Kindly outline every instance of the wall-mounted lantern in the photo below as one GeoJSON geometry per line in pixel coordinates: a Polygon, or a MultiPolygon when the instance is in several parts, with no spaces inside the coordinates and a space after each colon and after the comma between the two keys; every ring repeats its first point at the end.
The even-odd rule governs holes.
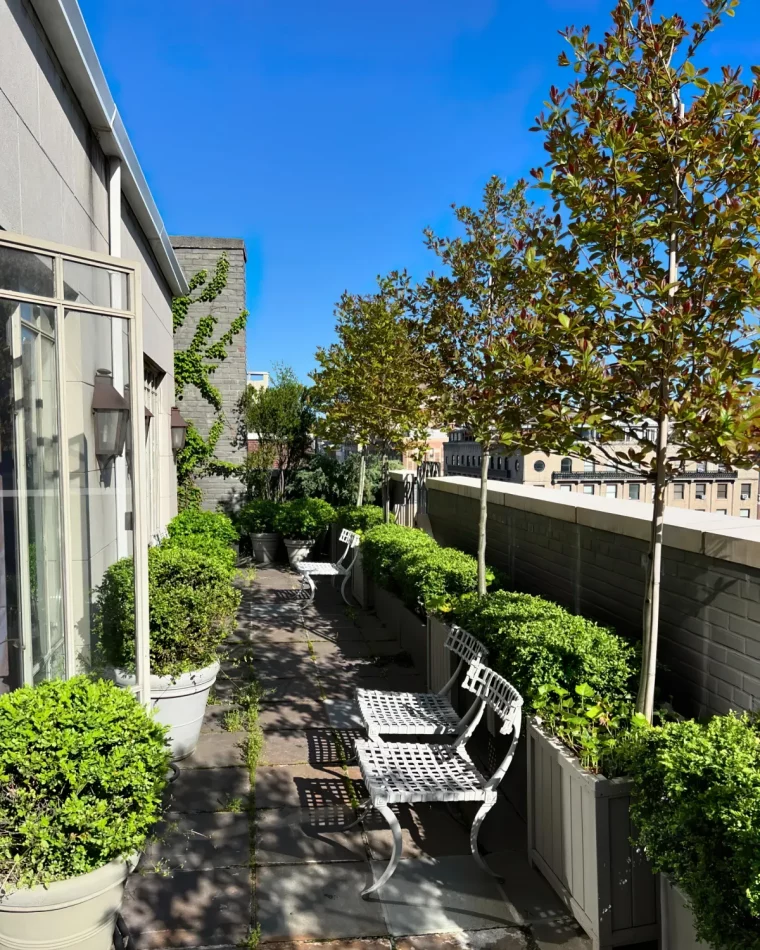
{"type": "Polygon", "coordinates": [[[111,370],[98,369],[95,376],[92,409],[94,417],[95,443],[95,453],[104,466],[109,460],[121,456],[124,450],[128,427],[129,413],[128,403],[114,386],[111,370]]]}
{"type": "Polygon", "coordinates": [[[171,411],[171,434],[172,450],[175,455],[184,448],[186,440],[186,431],[188,427],[188,423],[183,419],[178,408],[174,406],[171,411]]]}

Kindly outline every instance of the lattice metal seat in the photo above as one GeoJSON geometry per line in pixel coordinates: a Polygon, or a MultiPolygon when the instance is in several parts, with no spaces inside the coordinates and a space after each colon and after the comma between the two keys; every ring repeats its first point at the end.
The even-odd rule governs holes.
{"type": "Polygon", "coordinates": [[[302,577],[302,587],[308,588],[309,594],[305,605],[312,605],[316,592],[316,587],[312,578],[316,576],[343,576],[343,581],[341,585],[341,594],[346,604],[352,605],[346,595],[345,590],[358,555],[359,535],[344,528],[339,537],[339,542],[345,544],[345,549],[338,562],[300,562],[295,566],[302,577]],[[355,553],[348,564],[343,564],[351,550],[355,553]]]}
{"type": "Polygon", "coordinates": [[[444,647],[461,658],[458,666],[451,678],[438,693],[403,693],[381,690],[356,689],[357,702],[370,739],[379,742],[382,735],[457,735],[463,731],[482,706],[482,701],[476,698],[464,717],[460,717],[453,708],[448,697],[465,664],[485,661],[488,652],[481,642],[458,626],[452,626],[444,647]]]}
{"type": "Polygon", "coordinates": [[[393,852],[388,865],[378,881],[366,889],[361,896],[366,897],[387,882],[394,872],[402,853],[402,837],[398,819],[389,806],[400,803],[477,801],[482,803],[473,821],[470,838],[471,850],[476,861],[486,872],[494,874],[479,854],[477,839],[484,818],[497,800],[497,789],[513,758],[520,733],[523,698],[502,676],[475,660],[470,665],[462,687],[475,694],[480,703],[478,715],[473,717],[454,743],[450,745],[414,743],[384,743],[358,739],[355,744],[358,762],[369,794],[354,824],[362,820],[372,806],[387,819],[393,835],[393,852]],[[490,778],[486,779],[475,766],[466,751],[465,744],[472,734],[486,705],[502,720],[501,733],[512,733],[512,740],[505,758],[490,778]]]}

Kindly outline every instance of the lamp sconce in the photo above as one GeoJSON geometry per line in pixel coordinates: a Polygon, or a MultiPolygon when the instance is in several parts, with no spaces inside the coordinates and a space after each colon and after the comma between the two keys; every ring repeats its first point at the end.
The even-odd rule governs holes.
{"type": "Polygon", "coordinates": [[[186,440],[186,431],[189,425],[181,415],[179,410],[176,406],[171,409],[171,437],[172,451],[175,455],[184,448],[186,440]]]}
{"type": "Polygon", "coordinates": [[[95,451],[102,468],[106,467],[111,460],[122,455],[124,451],[128,427],[129,415],[128,403],[114,386],[111,370],[98,369],[95,376],[92,406],[94,419],[95,451]]]}

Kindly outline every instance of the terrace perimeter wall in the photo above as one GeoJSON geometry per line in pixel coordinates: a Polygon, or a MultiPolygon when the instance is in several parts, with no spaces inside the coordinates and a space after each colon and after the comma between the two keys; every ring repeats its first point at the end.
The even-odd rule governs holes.
{"type": "MultiPolygon", "coordinates": [[[[754,710],[760,707],[760,524],[742,519],[668,508],[666,518],[662,584],[659,659],[665,668],[657,675],[662,699],[673,697],[677,709],[684,714],[726,713],[729,709],[754,710]]],[[[640,639],[651,504],[604,499],[490,482],[486,557],[491,565],[508,573],[514,589],[539,594],[563,604],[574,612],[612,626],[628,637],[640,639]]],[[[437,541],[476,553],[479,481],[457,477],[428,479],[428,515],[437,541]]]]}

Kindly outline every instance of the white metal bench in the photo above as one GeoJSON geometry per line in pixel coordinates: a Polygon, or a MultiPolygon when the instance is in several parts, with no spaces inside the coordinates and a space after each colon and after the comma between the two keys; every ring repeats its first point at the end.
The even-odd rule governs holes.
{"type": "Polygon", "coordinates": [[[369,740],[357,740],[355,744],[358,762],[370,797],[362,805],[355,824],[363,820],[371,807],[377,809],[389,824],[393,837],[393,851],[387,867],[379,879],[361,893],[365,898],[386,883],[394,873],[402,852],[402,836],[398,819],[389,806],[400,803],[477,801],[482,803],[472,823],[470,842],[472,853],[479,866],[489,873],[498,877],[486,864],[478,849],[477,838],[484,818],[496,802],[498,786],[510,765],[519,739],[521,723],[522,697],[503,677],[482,664],[472,663],[462,685],[481,699],[480,712],[453,744],[397,743],[380,743],[369,740]],[[511,731],[512,739],[507,754],[489,780],[475,767],[464,746],[474,730],[485,706],[490,707],[503,723],[500,731],[505,734],[511,731]]]}
{"type": "Polygon", "coordinates": [[[481,642],[458,626],[453,625],[444,645],[447,650],[460,657],[460,662],[450,679],[438,693],[395,692],[383,690],[356,688],[356,698],[370,741],[381,741],[382,735],[460,735],[482,706],[482,700],[476,698],[462,719],[453,708],[449,699],[450,693],[465,665],[485,661],[487,657],[487,650],[481,642]]]}
{"type": "Polygon", "coordinates": [[[302,576],[302,587],[309,588],[309,595],[306,601],[307,606],[313,603],[316,592],[316,587],[312,578],[316,576],[342,576],[341,594],[346,604],[352,605],[346,595],[345,590],[358,554],[360,535],[343,528],[339,537],[339,542],[345,544],[345,550],[336,563],[302,561],[297,564],[297,570],[302,576]],[[354,551],[353,556],[348,564],[344,563],[350,551],[354,551]]]}

